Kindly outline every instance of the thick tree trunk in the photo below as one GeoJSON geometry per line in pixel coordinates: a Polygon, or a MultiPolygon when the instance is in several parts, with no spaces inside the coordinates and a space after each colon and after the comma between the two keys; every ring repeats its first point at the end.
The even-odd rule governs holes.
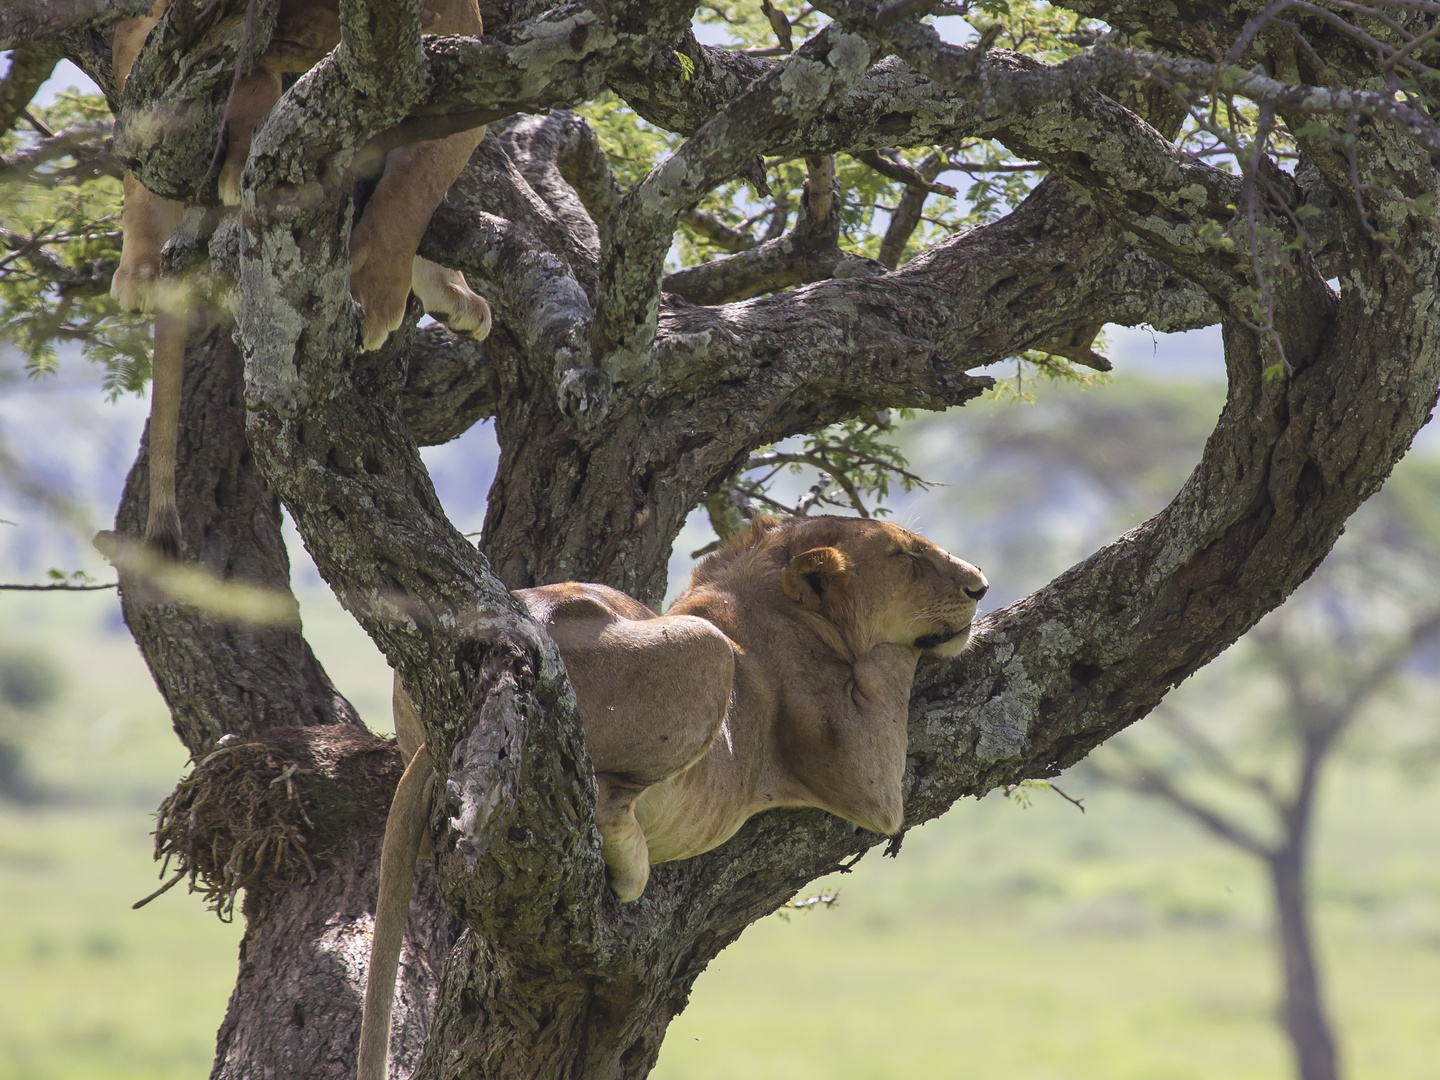
{"type": "MultiPolygon", "coordinates": [[[[237,985],[219,1034],[213,1078],[227,1080],[273,1075],[348,1080],[358,1039],[359,1004],[378,880],[378,847],[400,764],[392,744],[369,733],[326,675],[295,626],[246,625],[176,603],[155,601],[153,589],[122,575],[123,615],[172,710],[177,735],[197,758],[226,745],[260,745],[279,770],[260,778],[262,787],[294,765],[293,782],[309,819],[300,832],[309,863],[293,879],[248,889],[237,985]]],[[[187,358],[180,436],[179,506],[184,524],[184,557],[223,582],[241,582],[288,594],[289,561],[283,541],[281,505],[258,472],[246,442],[243,372],[230,321],[194,327],[187,358]]],[[[429,1029],[435,994],[433,971],[448,952],[457,928],[428,869],[420,874],[404,959],[394,1042],[397,1062],[413,1066],[429,1029]]],[[[143,535],[148,493],[148,455],[143,444],[120,506],[116,527],[122,535],[143,535]]],[[[235,832],[223,830],[186,836],[191,845],[236,844],[235,832]]]]}

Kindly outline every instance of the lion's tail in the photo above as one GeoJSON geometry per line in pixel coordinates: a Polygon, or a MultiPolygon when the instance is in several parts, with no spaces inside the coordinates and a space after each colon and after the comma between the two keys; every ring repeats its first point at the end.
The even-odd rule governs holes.
{"type": "Polygon", "coordinates": [[[397,788],[387,820],[381,854],[380,877],[371,952],[363,1007],[358,1062],[358,1080],[387,1080],[390,1024],[400,954],[414,885],[415,867],[426,830],[435,777],[429,752],[423,743],[409,762],[397,788]]]}
{"type": "Polygon", "coordinates": [[[145,543],[169,558],[178,560],[181,531],[175,488],[177,441],[181,391],[188,318],[184,311],[174,312],[161,309],[155,312],[151,413],[149,429],[149,502],[145,543]]]}

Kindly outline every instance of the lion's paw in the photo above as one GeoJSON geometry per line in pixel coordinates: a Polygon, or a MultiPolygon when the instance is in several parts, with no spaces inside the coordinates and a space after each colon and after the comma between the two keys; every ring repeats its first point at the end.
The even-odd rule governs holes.
{"type": "Polygon", "coordinates": [[[446,325],[452,332],[466,334],[479,342],[488,336],[492,323],[492,315],[487,302],[470,288],[461,272],[445,268],[417,256],[414,261],[412,276],[412,289],[420,299],[427,314],[446,325]]]}
{"type": "Polygon", "coordinates": [[[237,162],[232,157],[228,157],[220,172],[218,179],[218,194],[223,205],[229,207],[239,207],[241,200],[241,180],[245,162],[243,158],[237,162]]]}
{"type": "Polygon", "coordinates": [[[112,278],[111,295],[123,310],[135,312],[148,312],[155,309],[159,282],[161,276],[160,259],[158,252],[151,257],[134,257],[127,253],[123,255],[121,261],[112,278]]]}
{"type": "Polygon", "coordinates": [[[649,868],[648,861],[643,861],[638,866],[628,867],[617,873],[615,867],[609,867],[610,886],[619,900],[623,903],[633,902],[641,896],[648,882],[649,868]]]}
{"type": "Polygon", "coordinates": [[[397,277],[394,273],[374,272],[367,266],[351,275],[351,296],[361,305],[363,316],[362,351],[374,351],[382,346],[390,333],[401,325],[410,291],[408,277],[397,277]]]}
{"type": "Polygon", "coordinates": [[[601,856],[607,868],[611,887],[621,902],[632,902],[640,897],[647,883],[650,870],[649,851],[645,835],[633,813],[629,800],[634,798],[633,793],[613,799],[607,777],[601,780],[601,799],[597,811],[597,823],[602,839],[601,856]]]}
{"type": "Polygon", "coordinates": [[[457,310],[427,312],[444,324],[453,332],[462,333],[478,341],[483,341],[488,337],[492,324],[492,315],[487,302],[481,297],[472,293],[463,305],[457,305],[457,310]]]}

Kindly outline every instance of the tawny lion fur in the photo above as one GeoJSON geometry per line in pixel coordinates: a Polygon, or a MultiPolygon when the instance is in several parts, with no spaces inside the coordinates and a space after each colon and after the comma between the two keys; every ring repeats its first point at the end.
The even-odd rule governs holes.
{"type": "MultiPolygon", "coordinates": [[[[351,235],[351,291],[363,311],[362,348],[376,350],[402,321],[409,292],[414,291],[429,313],[455,330],[483,340],[490,330],[491,314],[485,301],[471,290],[462,275],[415,256],[433,212],[485,134],[483,126],[439,140],[414,143],[391,151],[372,195],[351,235]]],[[[152,194],[127,172],[124,179],[123,247],[110,291],[124,309],[155,312],[147,542],[173,557],[179,554],[180,526],[175,497],[175,458],[187,316],[184,284],[162,279],[161,249],[181,220],[182,204],[152,194]]],[[[256,127],[282,94],[283,76],[308,71],[340,41],[338,0],[289,0],[281,5],[277,25],[267,48],[235,88],[228,107],[226,159],[219,175],[219,194],[226,205],[239,205],[241,177],[256,127]]],[[[168,5],[168,0],[157,0],[148,16],[123,21],[112,40],[116,89],[122,88],[150,32],[168,5]]],[[[425,33],[480,37],[483,28],[476,0],[432,0],[426,13],[425,33]]]]}
{"type": "MultiPolygon", "coordinates": [[[[915,534],[886,522],[846,518],[761,519],[694,570],[690,586],[663,616],[608,586],[572,582],[516,591],[555,640],[574,688],[598,787],[596,818],[611,886],[622,902],[641,897],[651,864],[693,857],[721,845],[751,816],[771,807],[819,807],[876,833],[892,834],[901,828],[909,698],[919,654],[957,655],[966,645],[977,603],[989,585],[981,571],[915,534]]],[[[396,678],[395,715],[402,755],[409,761],[387,822],[361,1041],[359,1080],[385,1080],[389,1021],[400,947],[435,778],[421,722],[396,678]]]]}

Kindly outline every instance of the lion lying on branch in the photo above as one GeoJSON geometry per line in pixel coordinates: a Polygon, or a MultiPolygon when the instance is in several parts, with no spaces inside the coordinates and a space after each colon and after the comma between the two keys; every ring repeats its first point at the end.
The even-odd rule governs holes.
{"type": "MultiPolygon", "coordinates": [[[[988,584],[982,572],[918,536],[887,522],[831,517],[761,519],[696,568],[690,586],[663,616],[604,584],[563,583],[516,591],[557,643],[575,692],[598,787],[596,818],[611,886],[621,901],[637,900],[647,883],[651,864],[688,858],[719,847],[753,815],[771,807],[820,807],[873,832],[891,835],[901,828],[909,698],[919,654],[957,655],[968,642],[970,623],[988,584]]],[[[387,822],[360,1046],[359,1080],[385,1080],[390,1012],[416,857],[421,853],[435,776],[421,725],[397,679],[394,708],[401,751],[408,761],[387,822]]]]}

